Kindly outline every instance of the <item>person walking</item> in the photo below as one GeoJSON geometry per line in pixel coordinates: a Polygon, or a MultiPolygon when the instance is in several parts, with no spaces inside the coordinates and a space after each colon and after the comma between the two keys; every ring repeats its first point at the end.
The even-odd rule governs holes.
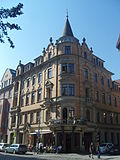
{"type": "Polygon", "coordinates": [[[99,141],[96,146],[96,150],[98,159],[100,159],[100,146],[99,141]]]}
{"type": "Polygon", "coordinates": [[[93,154],[94,149],[93,144],[93,142],[90,143],[89,152],[90,152],[89,157],[92,159],[94,159],[93,154]]]}

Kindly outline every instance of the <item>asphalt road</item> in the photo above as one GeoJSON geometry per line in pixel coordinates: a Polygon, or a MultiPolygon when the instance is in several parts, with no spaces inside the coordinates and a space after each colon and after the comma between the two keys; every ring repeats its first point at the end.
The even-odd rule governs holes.
{"type": "MultiPolygon", "coordinates": [[[[31,153],[28,153],[24,155],[15,154],[1,153],[0,154],[0,160],[90,160],[90,158],[88,156],[88,155],[71,154],[58,154],[44,153],[39,155],[31,153]]],[[[120,160],[120,155],[118,156],[101,156],[101,160],[120,160]]],[[[98,157],[94,156],[94,160],[97,160],[97,158],[98,157]]]]}

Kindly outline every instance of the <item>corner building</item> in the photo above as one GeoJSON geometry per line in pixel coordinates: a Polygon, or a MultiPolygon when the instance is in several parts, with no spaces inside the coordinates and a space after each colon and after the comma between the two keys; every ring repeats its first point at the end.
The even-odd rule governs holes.
{"type": "Polygon", "coordinates": [[[64,152],[78,152],[88,150],[91,141],[93,141],[95,145],[98,138],[100,142],[111,142],[118,145],[120,144],[120,125],[119,127],[120,119],[120,94],[119,83],[111,80],[112,73],[105,68],[103,60],[93,54],[92,48],[89,49],[84,38],[81,44],[78,39],[74,36],[67,16],[62,37],[60,37],[54,45],[50,37],[50,42],[46,50],[44,47],[42,55],[36,58],[34,63],[29,62],[28,64],[24,65],[20,62],[16,70],[16,76],[14,80],[12,106],[10,110],[10,120],[9,141],[14,140],[15,143],[22,143],[36,145],[37,141],[42,141],[44,145],[55,145],[57,146],[61,144],[64,152]]]}

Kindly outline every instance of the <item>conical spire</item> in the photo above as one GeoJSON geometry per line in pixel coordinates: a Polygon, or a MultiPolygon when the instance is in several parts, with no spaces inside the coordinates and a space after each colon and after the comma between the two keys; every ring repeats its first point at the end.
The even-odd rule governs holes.
{"type": "Polygon", "coordinates": [[[63,36],[70,36],[74,37],[70,24],[68,18],[68,13],[67,11],[66,21],[63,33],[63,36]]]}

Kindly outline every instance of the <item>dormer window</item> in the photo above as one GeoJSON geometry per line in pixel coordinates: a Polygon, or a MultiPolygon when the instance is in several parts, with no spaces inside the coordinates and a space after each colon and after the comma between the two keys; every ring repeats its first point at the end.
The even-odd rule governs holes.
{"type": "Polygon", "coordinates": [[[65,46],[65,54],[71,54],[71,46],[65,46]]]}
{"type": "Polygon", "coordinates": [[[87,53],[85,52],[83,53],[84,59],[87,59],[87,53]]]}
{"type": "Polygon", "coordinates": [[[49,59],[53,58],[52,57],[52,53],[50,51],[49,55],[49,59]]]}

